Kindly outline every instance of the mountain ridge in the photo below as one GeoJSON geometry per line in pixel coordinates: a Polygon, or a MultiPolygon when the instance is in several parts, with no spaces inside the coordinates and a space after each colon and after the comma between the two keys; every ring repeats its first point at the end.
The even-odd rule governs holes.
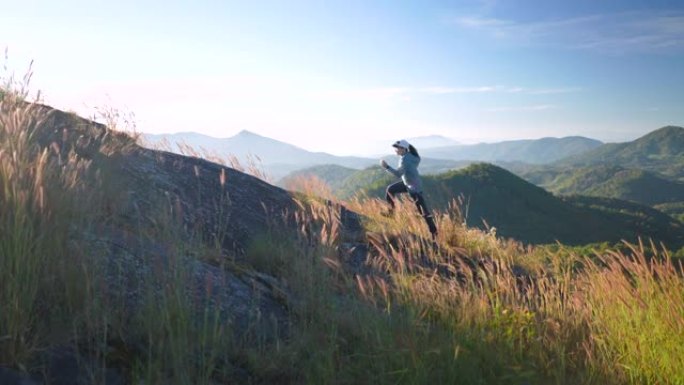
{"type": "Polygon", "coordinates": [[[528,139],[507,141],[492,143],[482,143],[471,145],[460,145],[428,149],[421,153],[427,156],[455,160],[485,161],[489,162],[500,161],[520,161],[535,164],[549,163],[568,156],[579,154],[599,146],[603,143],[597,140],[579,136],[569,136],[560,138],[546,137],[538,139],[528,139]]]}
{"type": "MultiPolygon", "coordinates": [[[[560,198],[500,167],[489,164],[477,164],[461,170],[426,178],[426,192],[431,183],[437,183],[432,187],[437,193],[430,199],[435,206],[445,207],[454,194],[469,197],[470,204],[469,215],[473,215],[472,225],[483,227],[476,222],[484,219],[490,226],[496,226],[501,234],[530,242],[558,242],[574,244],[607,241],[617,242],[623,239],[635,242],[636,236],[660,238],[679,246],[684,240],[684,225],[668,216],[648,207],[617,200],[611,201],[615,206],[628,207],[634,214],[625,213],[606,215],[607,210],[596,203],[594,208],[590,203],[580,206],[570,199],[560,198]],[[647,212],[649,227],[639,226],[638,217],[647,212]]],[[[583,202],[594,202],[595,198],[583,197],[583,202]]]]}
{"type": "Polygon", "coordinates": [[[554,193],[566,195],[575,194],[616,198],[633,201],[647,205],[653,205],[665,203],[684,201],[684,183],[673,180],[654,172],[638,169],[631,169],[615,165],[597,165],[585,167],[554,170],[542,170],[535,173],[531,173],[520,175],[527,180],[543,187],[554,193]]]}
{"type": "MultiPolygon", "coordinates": [[[[242,163],[250,163],[255,157],[276,180],[291,172],[313,166],[332,164],[358,169],[366,168],[376,163],[377,159],[354,156],[339,156],[326,153],[309,151],[300,147],[246,130],[242,130],[236,135],[225,138],[218,138],[194,132],[181,132],[173,134],[142,134],[145,145],[153,148],[161,146],[165,149],[182,154],[188,147],[207,152],[212,156],[222,158],[233,155],[242,163]]],[[[548,162],[563,155],[584,151],[587,146],[593,146],[601,142],[582,137],[573,136],[562,138],[546,138],[471,145],[462,144],[447,146],[429,147],[417,147],[427,164],[429,159],[441,164],[441,170],[446,171],[445,167],[449,167],[449,163],[457,165],[463,162],[487,161],[494,159],[502,161],[548,162]],[[533,154],[543,148],[544,154],[538,157],[533,154]]],[[[440,142],[454,142],[452,139],[438,135],[411,138],[418,143],[435,141],[440,142]]],[[[386,158],[391,158],[389,145],[386,158]]]]}
{"type": "Polygon", "coordinates": [[[257,134],[243,129],[236,135],[225,138],[215,138],[207,135],[195,133],[188,135],[184,133],[170,134],[149,134],[143,135],[145,146],[153,147],[166,144],[171,152],[182,153],[182,147],[186,145],[196,149],[208,151],[210,155],[225,159],[234,155],[240,163],[247,164],[255,160],[268,171],[271,176],[277,179],[295,170],[319,164],[336,163],[348,167],[357,168],[366,167],[376,161],[371,159],[351,156],[337,156],[323,152],[312,152],[291,144],[257,134]]]}
{"type": "Polygon", "coordinates": [[[618,165],[627,168],[638,168],[663,174],[677,179],[684,180],[684,127],[671,125],[662,127],[632,141],[620,143],[608,143],[579,155],[570,156],[553,163],[557,166],[575,167],[602,164],[618,165]]]}

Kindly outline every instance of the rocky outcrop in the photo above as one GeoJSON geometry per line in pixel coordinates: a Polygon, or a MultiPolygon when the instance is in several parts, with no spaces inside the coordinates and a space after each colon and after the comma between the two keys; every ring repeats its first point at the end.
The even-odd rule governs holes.
{"type": "MultiPolygon", "coordinates": [[[[102,125],[46,106],[23,104],[15,107],[27,109],[16,113],[34,144],[36,153],[46,148],[58,168],[75,156],[91,164],[77,193],[107,196],[100,208],[105,214],[101,221],[85,228],[73,228],[74,238],[97,264],[104,277],[98,287],[103,289],[103,295],[124,304],[127,315],[134,316],[143,303],[150,300],[150,289],[161,297],[170,282],[181,282],[186,286],[180,289],[190,297],[199,314],[208,307],[220,315],[220,320],[236,334],[255,333],[264,341],[286,331],[290,321],[287,306],[289,294],[277,279],[240,264],[245,249],[262,233],[273,230],[273,226],[286,222],[296,205],[290,193],[237,170],[201,159],[142,148],[126,135],[113,131],[102,125]],[[187,246],[198,244],[197,237],[214,244],[214,255],[210,258],[198,258],[197,251],[187,246]],[[184,279],[180,281],[166,280],[176,272],[182,272],[184,279]],[[160,236],[159,228],[173,229],[171,233],[160,236]]],[[[87,370],[88,359],[75,349],[63,365],[47,376],[28,375],[0,366],[0,384],[66,383],[87,383],[80,374],[87,370]]],[[[53,354],[39,359],[43,367],[63,355],[53,354]]],[[[120,383],[113,372],[111,384],[120,383]]]]}
{"type": "Polygon", "coordinates": [[[48,148],[61,164],[72,154],[89,161],[96,177],[82,181],[89,184],[79,192],[96,194],[98,189],[106,189],[103,209],[108,217],[107,222],[81,235],[91,249],[104,256],[107,266],[116,266],[117,277],[108,277],[111,284],[125,275],[122,289],[131,290],[139,283],[150,279],[150,266],[163,266],[184,269],[191,273],[196,286],[205,288],[211,282],[214,301],[224,307],[224,311],[231,314],[238,328],[246,323],[255,306],[259,314],[284,322],[285,314],[280,300],[273,300],[265,291],[263,282],[271,282],[262,275],[243,268],[239,276],[221,267],[221,258],[238,259],[255,237],[283,223],[296,206],[290,193],[237,170],[199,158],[139,147],[131,137],[79,116],[36,104],[20,104],[30,112],[16,115],[27,119],[24,123],[38,149],[48,148]],[[191,250],[179,250],[177,246],[200,236],[216,244],[216,255],[211,263],[197,259],[191,250]],[[177,231],[156,240],[154,229],[164,227],[172,228],[177,231]]]}
{"type": "MultiPolygon", "coordinates": [[[[228,167],[199,158],[144,148],[136,144],[134,139],[123,133],[111,130],[101,124],[42,105],[26,105],[35,110],[33,114],[21,114],[34,117],[25,123],[31,128],[31,136],[39,148],[48,148],[65,162],[71,152],[93,162],[95,167],[107,171],[101,175],[102,179],[116,179],[116,188],[126,195],[124,200],[116,202],[128,211],[116,213],[125,215],[127,220],[133,222],[155,217],[159,210],[172,210],[188,231],[200,231],[221,237],[223,246],[239,254],[254,236],[263,232],[281,216],[294,210],[295,206],[290,193],[252,176],[228,167]]],[[[101,180],[106,186],[113,181],[101,180]]]]}
{"type": "Polygon", "coordinates": [[[263,233],[279,221],[280,217],[294,210],[295,206],[291,196],[288,192],[242,172],[198,158],[184,156],[167,152],[136,148],[120,161],[121,170],[130,180],[131,204],[135,206],[137,212],[131,214],[150,217],[150,210],[159,210],[164,204],[180,216],[186,229],[200,231],[211,236],[220,237],[223,247],[239,255],[256,235],[263,233]]]}

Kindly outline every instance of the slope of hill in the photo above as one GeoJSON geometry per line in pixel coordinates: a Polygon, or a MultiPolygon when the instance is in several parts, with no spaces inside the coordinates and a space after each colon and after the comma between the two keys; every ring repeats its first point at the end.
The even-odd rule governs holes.
{"type": "Polygon", "coordinates": [[[665,126],[631,142],[606,144],[583,154],[579,156],[572,156],[558,161],[556,165],[571,166],[584,166],[600,164],[617,165],[628,168],[636,168],[656,172],[679,179],[684,181],[684,128],[676,126],[665,126]]]}
{"type": "Polygon", "coordinates": [[[628,240],[633,239],[636,233],[643,237],[647,236],[652,237],[654,241],[660,241],[672,247],[681,247],[684,231],[684,224],[656,209],[632,202],[610,198],[581,196],[577,195],[561,198],[578,208],[601,212],[601,216],[610,223],[619,223],[623,226],[614,228],[619,238],[628,240]]]}
{"type": "Polygon", "coordinates": [[[533,140],[524,140],[508,141],[497,143],[485,143],[474,145],[463,145],[432,148],[422,151],[422,155],[430,157],[457,160],[488,161],[518,161],[536,164],[548,163],[596,148],[603,143],[593,139],[575,136],[560,138],[545,138],[533,140]]]}
{"type": "MultiPolygon", "coordinates": [[[[499,167],[489,164],[477,164],[464,169],[424,178],[426,195],[432,207],[444,210],[455,197],[463,196],[465,204],[462,210],[469,225],[484,228],[488,225],[496,227],[501,235],[532,243],[551,243],[557,241],[569,244],[578,244],[626,239],[634,241],[638,236],[649,237],[677,246],[684,242],[684,226],[669,216],[647,207],[620,201],[611,201],[612,208],[608,210],[604,204],[591,204],[594,198],[570,199],[561,199],[499,167]],[[621,205],[631,210],[612,209],[621,205]]],[[[377,182],[368,192],[373,196],[382,196],[384,189],[383,182],[377,182]]]]}

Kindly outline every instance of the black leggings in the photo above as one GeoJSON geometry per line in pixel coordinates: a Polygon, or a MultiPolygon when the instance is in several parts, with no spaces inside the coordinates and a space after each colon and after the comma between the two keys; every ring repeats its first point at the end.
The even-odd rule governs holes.
{"type": "Polygon", "coordinates": [[[424,200],[422,193],[416,193],[410,192],[402,180],[388,186],[386,190],[386,199],[393,210],[394,208],[394,195],[401,193],[408,193],[426,222],[430,232],[434,237],[437,233],[437,229],[433,217],[424,200]]]}

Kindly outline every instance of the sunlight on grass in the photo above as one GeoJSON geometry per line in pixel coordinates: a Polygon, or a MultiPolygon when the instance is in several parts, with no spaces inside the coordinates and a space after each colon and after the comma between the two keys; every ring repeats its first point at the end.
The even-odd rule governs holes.
{"type": "MultiPolygon", "coordinates": [[[[162,384],[270,383],[341,384],[601,384],[684,383],[684,283],[680,261],[657,245],[625,245],[620,249],[603,246],[595,248],[534,247],[498,237],[495,229],[483,231],[466,227],[458,200],[444,212],[435,212],[439,234],[434,242],[412,202],[399,200],[394,216],[385,216],[386,202],[361,196],[347,202],[336,202],[321,180],[297,180],[293,211],[270,216],[270,230],[256,236],[240,258],[223,249],[223,239],[231,205],[238,204],[222,189],[215,201],[216,228],[185,228],[180,203],[163,194],[149,195],[149,214],[131,211],[126,179],[117,162],[135,149],[135,139],[106,128],[96,144],[70,137],[73,123],[68,117],[62,132],[46,141],[46,132],[53,134],[54,114],[47,107],[26,102],[25,88],[5,82],[0,109],[0,365],[36,372],[41,352],[55,345],[69,345],[95,361],[90,382],[103,383],[108,368],[118,368],[129,383],[162,384]],[[257,275],[270,283],[261,293],[281,302],[288,318],[283,324],[265,322],[254,305],[245,332],[237,333],[231,316],[221,313],[208,283],[199,290],[191,268],[196,259],[248,282],[257,275]],[[101,246],[116,237],[133,242],[153,242],[161,250],[136,263],[142,278],[136,280],[123,264],[123,259],[136,257],[101,246]],[[359,214],[364,234],[350,241],[340,204],[359,214]],[[367,249],[362,266],[352,265],[346,252],[353,245],[367,249]]],[[[225,171],[216,178],[224,186],[225,171]]]]}

